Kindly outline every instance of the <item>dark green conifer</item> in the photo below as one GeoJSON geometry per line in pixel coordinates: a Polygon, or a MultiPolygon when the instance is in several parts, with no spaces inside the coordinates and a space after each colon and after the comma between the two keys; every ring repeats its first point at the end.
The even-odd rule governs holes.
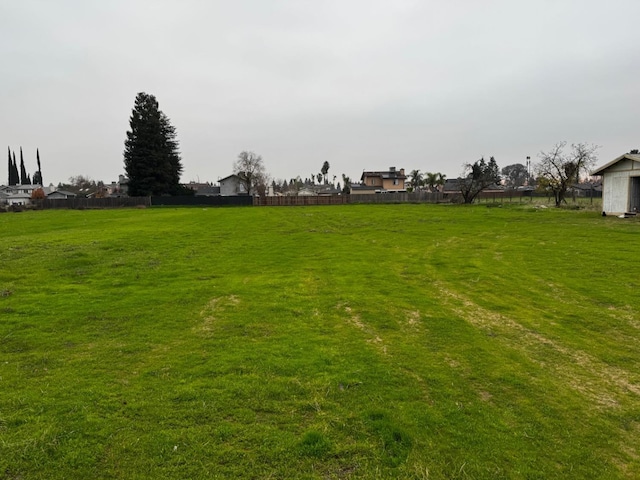
{"type": "Polygon", "coordinates": [[[17,166],[15,154],[15,150],[12,154],[13,159],[11,171],[11,180],[10,184],[13,185],[17,185],[20,183],[20,179],[19,172],[17,166]]]}
{"type": "Polygon", "coordinates": [[[160,110],[156,98],[152,95],[141,92],[136,96],[135,103],[130,119],[130,129],[126,135],[124,157],[125,170],[129,179],[128,188],[130,196],[171,195],[182,193],[179,182],[182,169],[175,129],[171,124],[167,116],[160,110]]]}
{"type": "Polygon", "coordinates": [[[39,149],[37,149],[37,164],[38,170],[34,173],[33,178],[33,184],[40,185],[44,186],[42,179],[41,166],[39,154],[39,149]]]}
{"type": "Polygon", "coordinates": [[[20,182],[22,185],[26,185],[30,184],[30,182],[24,163],[22,148],[20,146],[20,157],[21,161],[20,166],[20,182]]]}
{"type": "Polygon", "coordinates": [[[12,180],[13,180],[12,173],[12,167],[11,154],[10,147],[8,147],[8,185],[13,185],[12,180]]]}

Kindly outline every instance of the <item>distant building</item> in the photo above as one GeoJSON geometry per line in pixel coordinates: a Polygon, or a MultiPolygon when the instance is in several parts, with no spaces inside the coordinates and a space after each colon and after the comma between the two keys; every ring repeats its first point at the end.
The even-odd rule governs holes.
{"type": "Polygon", "coordinates": [[[29,204],[31,199],[31,195],[20,191],[12,191],[7,187],[3,187],[0,191],[0,205],[17,206],[25,206],[29,204]]]}
{"type": "Polygon", "coordinates": [[[117,182],[112,181],[110,185],[105,185],[105,190],[106,196],[111,197],[119,197],[128,196],[128,178],[121,174],[120,174],[117,182]]]}
{"type": "Polygon", "coordinates": [[[592,172],[592,175],[602,177],[602,185],[603,211],[609,214],[622,214],[630,212],[637,212],[640,208],[640,154],[624,154],[592,172]]]}
{"type": "Polygon", "coordinates": [[[246,190],[245,186],[237,175],[233,174],[219,180],[220,195],[224,196],[247,195],[248,193],[246,190]]]}
{"type": "Polygon", "coordinates": [[[396,192],[402,192],[406,191],[405,183],[406,179],[404,168],[398,170],[394,167],[390,167],[388,171],[363,171],[361,178],[361,184],[351,184],[351,193],[356,194],[360,194],[396,192]]]}
{"type": "Polygon", "coordinates": [[[63,190],[55,189],[48,193],[44,192],[46,193],[46,198],[49,199],[65,199],[78,197],[75,193],[63,190]]]}
{"type": "Polygon", "coordinates": [[[4,186],[0,187],[0,204],[12,206],[25,206],[30,204],[34,190],[41,189],[41,185],[12,185],[8,186],[4,186]]]}
{"type": "Polygon", "coordinates": [[[191,182],[184,185],[186,187],[195,191],[195,196],[220,196],[220,186],[215,186],[210,183],[201,183],[191,182]]]}

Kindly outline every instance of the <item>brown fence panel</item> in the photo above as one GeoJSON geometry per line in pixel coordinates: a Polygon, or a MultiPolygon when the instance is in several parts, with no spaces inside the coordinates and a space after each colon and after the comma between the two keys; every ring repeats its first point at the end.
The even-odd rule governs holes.
{"type": "Polygon", "coordinates": [[[32,200],[37,208],[48,209],[97,209],[112,208],[135,207],[143,206],[147,207],[151,205],[150,201],[150,197],[133,197],[101,198],[79,198],[55,199],[48,199],[32,200]]]}
{"type": "Polygon", "coordinates": [[[378,204],[399,203],[440,203],[450,201],[440,192],[404,192],[390,193],[362,194],[354,194],[350,195],[350,203],[374,203],[378,204]]]}
{"type": "Polygon", "coordinates": [[[414,193],[400,192],[401,193],[369,194],[360,194],[321,196],[278,196],[254,197],[254,206],[294,206],[317,205],[337,205],[358,203],[375,204],[404,203],[436,203],[449,202],[449,199],[439,192],[418,192],[414,193]]]}
{"type": "Polygon", "coordinates": [[[337,205],[349,203],[349,195],[332,195],[330,196],[276,196],[254,197],[254,206],[297,206],[320,205],[337,205]]]}

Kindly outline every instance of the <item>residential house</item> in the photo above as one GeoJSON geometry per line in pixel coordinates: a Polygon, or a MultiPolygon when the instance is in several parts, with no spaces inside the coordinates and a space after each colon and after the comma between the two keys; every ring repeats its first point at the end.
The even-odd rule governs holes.
{"type": "Polygon", "coordinates": [[[30,198],[34,191],[43,187],[40,185],[35,185],[31,184],[29,185],[13,185],[8,187],[8,191],[13,193],[17,193],[26,194],[30,198]]]}
{"type": "Polygon", "coordinates": [[[210,183],[203,183],[192,182],[183,185],[186,187],[194,191],[196,196],[220,196],[220,186],[215,186],[210,183]]]}
{"type": "Polygon", "coordinates": [[[46,193],[46,198],[49,199],[55,200],[56,199],[63,199],[74,198],[77,196],[75,193],[66,191],[64,190],[57,189],[53,189],[46,193]]]}
{"type": "Polygon", "coordinates": [[[110,197],[118,197],[127,196],[128,192],[128,178],[121,174],[120,174],[117,182],[112,181],[110,185],[105,186],[106,195],[110,197]]]}
{"type": "Polygon", "coordinates": [[[572,186],[572,192],[575,196],[579,197],[596,198],[602,198],[602,181],[597,181],[595,182],[584,182],[576,184],[572,186]]]}
{"type": "Polygon", "coordinates": [[[25,206],[30,204],[31,200],[31,195],[21,191],[13,192],[5,191],[0,194],[0,203],[3,203],[9,206],[25,206]]]}
{"type": "Polygon", "coordinates": [[[6,191],[4,187],[0,186],[0,205],[6,205],[8,204],[8,200],[7,199],[12,195],[6,191]]]}
{"type": "Polygon", "coordinates": [[[0,203],[12,206],[14,205],[19,206],[25,206],[30,204],[33,193],[33,191],[42,188],[40,185],[11,185],[1,187],[0,203]]]}
{"type": "Polygon", "coordinates": [[[361,178],[361,182],[358,186],[357,184],[351,186],[351,193],[356,194],[370,194],[377,193],[400,192],[406,191],[405,184],[406,178],[404,168],[398,170],[394,167],[390,167],[388,171],[363,171],[361,178]]]}
{"type": "Polygon", "coordinates": [[[602,177],[602,182],[603,212],[610,214],[621,214],[640,211],[640,154],[635,153],[622,155],[592,172],[592,175],[602,177]]]}
{"type": "Polygon", "coordinates": [[[245,186],[237,175],[233,174],[219,180],[220,191],[220,195],[224,196],[247,195],[248,193],[245,186]]]}

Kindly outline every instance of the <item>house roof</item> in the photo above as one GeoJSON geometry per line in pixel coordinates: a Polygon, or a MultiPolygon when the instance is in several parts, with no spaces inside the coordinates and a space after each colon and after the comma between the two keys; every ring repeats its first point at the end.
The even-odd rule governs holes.
{"type": "Polygon", "coordinates": [[[443,187],[443,192],[459,192],[460,190],[459,183],[459,179],[446,179],[444,184],[443,187]]]}
{"type": "Polygon", "coordinates": [[[53,190],[48,193],[47,196],[49,196],[57,193],[58,194],[64,195],[68,197],[76,197],[76,194],[72,192],[61,190],[56,190],[53,190]]]}
{"type": "Polygon", "coordinates": [[[15,198],[30,199],[31,197],[31,195],[27,193],[19,192],[15,193],[8,193],[10,194],[6,195],[6,198],[15,198]]]}
{"type": "Polygon", "coordinates": [[[369,186],[361,184],[352,184],[351,183],[350,188],[352,192],[359,191],[373,191],[377,190],[380,191],[382,187],[378,186],[369,186]]]}
{"type": "Polygon", "coordinates": [[[633,161],[640,162],[640,155],[636,154],[624,154],[620,156],[601,167],[593,171],[591,175],[602,175],[604,172],[606,170],[612,166],[623,160],[628,159],[633,161]]]}
{"type": "Polygon", "coordinates": [[[195,195],[198,196],[211,196],[220,195],[220,187],[218,186],[207,185],[205,186],[200,186],[194,190],[196,191],[195,195]]]}
{"type": "Polygon", "coordinates": [[[397,170],[394,168],[389,169],[391,170],[385,171],[363,171],[361,178],[361,182],[366,177],[370,178],[373,177],[378,177],[384,179],[404,179],[408,178],[404,174],[404,169],[397,170]]]}
{"type": "Polygon", "coordinates": [[[37,189],[42,188],[42,186],[38,184],[19,184],[15,185],[3,186],[0,189],[10,193],[10,192],[14,192],[27,190],[31,191],[37,189]]]}
{"type": "Polygon", "coordinates": [[[240,180],[240,178],[239,176],[235,174],[230,174],[232,175],[228,175],[228,176],[218,180],[218,182],[221,182],[230,179],[234,178],[238,180],[240,180]]]}
{"type": "Polygon", "coordinates": [[[601,181],[597,181],[595,182],[587,182],[574,184],[572,187],[578,190],[588,191],[591,190],[598,191],[602,191],[602,183],[601,181]]]}

